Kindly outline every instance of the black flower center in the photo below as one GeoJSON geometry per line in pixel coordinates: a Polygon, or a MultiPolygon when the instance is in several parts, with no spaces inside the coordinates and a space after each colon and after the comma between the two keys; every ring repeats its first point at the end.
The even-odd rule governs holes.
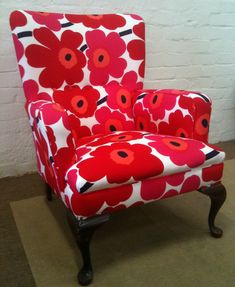
{"type": "Polygon", "coordinates": [[[202,122],[203,127],[205,127],[205,129],[208,125],[208,121],[205,119],[203,119],[202,122]]]}
{"type": "Polygon", "coordinates": [[[172,145],[177,147],[180,146],[180,143],[174,141],[170,141],[170,145],[171,143],[172,145]]]}
{"type": "Polygon", "coordinates": [[[156,94],[153,98],[152,102],[154,105],[157,101],[158,97],[156,94]]]}
{"type": "Polygon", "coordinates": [[[140,129],[143,130],[144,128],[143,123],[141,121],[139,124],[140,129]]]}
{"type": "Polygon", "coordinates": [[[185,138],[185,134],[183,133],[181,133],[180,136],[181,137],[185,138]]]}
{"type": "Polygon", "coordinates": [[[128,157],[128,154],[126,152],[122,151],[118,151],[117,153],[120,157],[124,158],[128,157]]]}
{"type": "Polygon", "coordinates": [[[77,105],[80,109],[82,107],[84,103],[83,100],[79,100],[77,103],[77,105]]]}
{"type": "Polygon", "coordinates": [[[124,103],[125,104],[127,100],[126,101],[126,96],[125,95],[121,95],[121,99],[122,103],[124,103]]]}
{"type": "Polygon", "coordinates": [[[98,60],[100,62],[102,62],[104,58],[104,55],[99,55],[98,60]]]}
{"type": "Polygon", "coordinates": [[[110,125],[110,131],[116,131],[116,127],[114,125],[110,125]]]}
{"type": "Polygon", "coordinates": [[[72,57],[72,55],[68,53],[68,54],[65,55],[65,59],[66,61],[70,61],[72,57]]]}
{"type": "Polygon", "coordinates": [[[125,136],[119,136],[119,139],[123,139],[127,137],[125,136]]]}

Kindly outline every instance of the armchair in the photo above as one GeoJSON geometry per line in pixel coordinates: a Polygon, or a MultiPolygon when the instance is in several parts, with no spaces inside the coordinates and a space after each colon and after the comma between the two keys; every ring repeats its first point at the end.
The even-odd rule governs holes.
{"type": "Polygon", "coordinates": [[[47,199],[52,200],[52,191],[63,201],[68,210],[68,220],[74,232],[84,263],[78,275],[80,285],[87,285],[92,281],[93,275],[89,247],[92,234],[96,228],[107,221],[112,213],[131,207],[196,190],[208,195],[212,201],[209,215],[209,225],[211,236],[222,237],[222,230],[214,225],[215,218],[226,197],[226,191],[221,182],[223,170],[224,152],[212,145],[208,144],[208,136],[211,106],[211,100],[205,95],[198,92],[179,90],[143,90],[143,83],[145,64],[145,42],[144,23],[140,16],[129,14],[81,15],[36,12],[19,10],[11,13],[10,22],[16,53],[26,99],[25,107],[28,114],[36,151],[38,170],[47,186],[47,199]]]}

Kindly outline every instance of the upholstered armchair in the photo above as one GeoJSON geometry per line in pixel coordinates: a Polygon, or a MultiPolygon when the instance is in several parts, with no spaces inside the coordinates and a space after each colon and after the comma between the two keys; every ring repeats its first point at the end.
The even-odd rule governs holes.
{"type": "Polygon", "coordinates": [[[91,238],[95,229],[108,220],[113,212],[192,191],[197,190],[209,196],[211,200],[211,206],[209,214],[209,225],[211,236],[221,237],[223,231],[214,224],[216,214],[225,200],[226,192],[221,182],[223,168],[224,152],[212,145],[208,144],[208,136],[211,108],[211,101],[208,96],[196,91],[175,90],[143,89],[143,81],[145,69],[145,30],[142,18],[134,14],[79,15],[35,12],[19,10],[11,14],[10,21],[16,53],[26,99],[25,107],[27,111],[35,145],[39,173],[47,185],[47,199],[52,200],[52,190],[68,209],[68,220],[74,231],[84,264],[78,275],[79,284],[86,285],[92,281],[93,275],[89,247],[91,238]]]}

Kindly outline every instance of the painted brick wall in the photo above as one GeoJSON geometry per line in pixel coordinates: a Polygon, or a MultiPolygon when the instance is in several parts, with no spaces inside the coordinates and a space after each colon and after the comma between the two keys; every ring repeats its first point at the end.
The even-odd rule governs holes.
{"type": "Polygon", "coordinates": [[[33,142],[24,109],[24,99],[21,82],[18,71],[8,21],[9,13],[16,9],[23,9],[43,11],[86,13],[130,12],[142,15],[146,22],[147,56],[145,88],[177,88],[198,90],[208,94],[213,99],[213,110],[210,135],[210,142],[216,142],[229,140],[235,138],[235,0],[221,0],[127,0],[123,1],[117,0],[101,0],[97,1],[83,0],[1,0],[0,5],[0,177],[24,174],[36,170],[33,142]]]}

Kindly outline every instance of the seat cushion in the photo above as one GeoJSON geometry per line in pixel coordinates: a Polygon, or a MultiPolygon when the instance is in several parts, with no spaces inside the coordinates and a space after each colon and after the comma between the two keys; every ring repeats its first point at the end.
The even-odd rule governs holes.
{"type": "Polygon", "coordinates": [[[77,181],[78,174],[73,172],[69,181],[66,186],[64,192],[61,192],[61,197],[66,206],[71,209],[75,216],[79,218],[84,218],[105,213],[112,213],[127,208],[170,197],[213,185],[221,180],[223,171],[223,163],[221,163],[202,168],[195,168],[189,171],[151,179],[147,179],[138,182],[117,187],[104,189],[92,192],[82,193],[78,193],[75,185],[71,186],[70,184],[77,181]]]}
{"type": "Polygon", "coordinates": [[[66,174],[66,180],[72,189],[80,193],[86,193],[124,185],[131,184],[148,179],[157,178],[165,176],[189,171],[198,168],[202,168],[222,163],[225,155],[224,153],[215,147],[196,140],[188,139],[177,137],[153,134],[140,131],[129,131],[125,132],[115,132],[108,134],[101,134],[81,139],[80,144],[77,148],[78,161],[70,168],[66,174]]]}

